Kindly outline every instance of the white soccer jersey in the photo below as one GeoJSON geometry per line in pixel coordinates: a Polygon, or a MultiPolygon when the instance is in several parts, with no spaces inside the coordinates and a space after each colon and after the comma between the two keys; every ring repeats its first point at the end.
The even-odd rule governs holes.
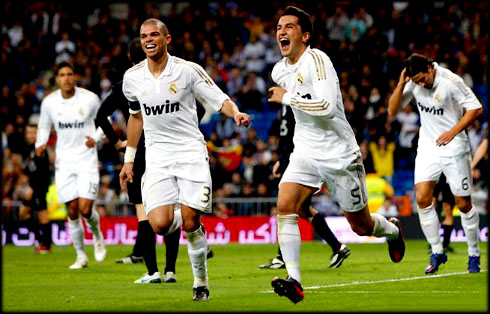
{"type": "Polygon", "coordinates": [[[275,65],[272,74],[273,81],[287,91],[283,98],[283,104],[291,106],[293,111],[296,123],[293,139],[295,152],[309,156],[315,159],[331,159],[346,156],[359,150],[353,131],[345,116],[343,103],[338,78],[330,59],[325,53],[317,49],[312,49],[308,47],[295,65],[291,65],[285,57],[275,65]]]}
{"type": "Polygon", "coordinates": [[[146,151],[147,167],[162,166],[177,160],[196,158],[200,154],[207,154],[204,138],[198,127],[198,120],[196,108],[196,99],[205,105],[209,105],[218,111],[228,96],[221,91],[200,65],[169,55],[166,67],[159,77],[155,78],[149,70],[147,60],[143,61],[126,71],[123,81],[123,91],[127,99],[132,102],[131,106],[138,105],[130,108],[130,113],[142,112],[146,151]]]}
{"type": "Polygon", "coordinates": [[[83,88],[75,87],[75,95],[68,99],[63,98],[60,89],[56,90],[45,97],[42,102],[36,144],[36,148],[47,143],[49,136],[52,123],[55,128],[57,137],[56,144],[56,168],[71,169],[75,169],[81,172],[98,172],[98,157],[96,147],[88,148],[85,143],[87,135],[98,141],[103,134],[98,129],[96,133],[95,119],[100,103],[99,97],[94,93],[83,88]]]}
{"type": "Polygon", "coordinates": [[[480,109],[482,106],[470,88],[466,86],[463,79],[449,70],[439,66],[434,61],[433,65],[436,73],[432,89],[423,88],[410,80],[405,86],[403,92],[401,105],[405,106],[413,99],[419,110],[421,121],[421,125],[418,144],[418,152],[422,152],[447,157],[461,154],[470,150],[469,141],[466,132],[461,132],[455,136],[453,140],[448,144],[444,146],[437,146],[436,141],[439,136],[448,131],[458,123],[464,114],[465,110],[480,109]]]}

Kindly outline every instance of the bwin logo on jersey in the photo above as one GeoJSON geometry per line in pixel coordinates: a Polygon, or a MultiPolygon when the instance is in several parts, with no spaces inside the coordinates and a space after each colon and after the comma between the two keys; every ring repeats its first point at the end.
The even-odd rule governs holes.
{"type": "Polygon", "coordinates": [[[170,103],[170,101],[166,100],[164,104],[151,107],[150,106],[146,106],[146,104],[143,104],[144,109],[147,116],[154,115],[160,115],[164,113],[170,113],[178,111],[180,106],[179,102],[174,103],[170,103]]]}
{"type": "Polygon", "coordinates": [[[73,122],[58,122],[58,125],[60,129],[81,128],[85,127],[84,126],[84,122],[81,122],[76,120],[73,122]]]}
{"type": "Polygon", "coordinates": [[[435,106],[429,107],[424,106],[419,103],[418,102],[418,107],[419,107],[421,112],[424,112],[431,113],[434,115],[443,115],[444,113],[444,109],[442,108],[438,108],[438,110],[435,106]]]}

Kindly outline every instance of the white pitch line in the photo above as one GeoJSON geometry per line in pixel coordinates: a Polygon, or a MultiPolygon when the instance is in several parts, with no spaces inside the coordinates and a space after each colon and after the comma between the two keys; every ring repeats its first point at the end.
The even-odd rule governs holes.
{"type": "MultiPolygon", "coordinates": [[[[337,287],[351,286],[358,285],[364,285],[384,283],[391,282],[408,281],[413,280],[430,279],[451,276],[469,274],[466,270],[465,272],[445,273],[447,274],[430,275],[415,277],[402,278],[390,279],[375,281],[356,281],[347,283],[343,283],[327,285],[318,286],[304,287],[303,290],[311,290],[324,288],[337,287]]],[[[273,293],[272,289],[267,291],[259,291],[259,293],[273,293]]],[[[481,272],[485,272],[488,270],[481,270],[481,272]]]]}

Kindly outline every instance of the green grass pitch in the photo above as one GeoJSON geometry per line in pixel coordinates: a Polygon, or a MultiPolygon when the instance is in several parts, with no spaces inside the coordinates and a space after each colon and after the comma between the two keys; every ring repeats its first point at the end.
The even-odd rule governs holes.
{"type": "MultiPolygon", "coordinates": [[[[456,252],[448,254],[449,260],[435,276],[424,276],[424,270],[429,260],[426,241],[411,240],[407,242],[405,258],[401,263],[395,264],[390,261],[386,244],[349,244],[352,253],[339,269],[328,269],[331,249],[320,241],[302,243],[301,252],[302,283],[305,289],[305,300],[295,305],[284,297],[279,297],[272,292],[270,281],[275,276],[285,277],[285,270],[262,270],[257,267],[276,255],[277,245],[212,245],[215,256],[208,261],[208,270],[210,285],[210,301],[192,302],[192,273],[186,246],[181,244],[177,264],[177,283],[167,284],[133,284],[134,280],[140,277],[146,270],[144,264],[126,265],[113,262],[131,252],[132,246],[107,246],[108,253],[105,262],[96,263],[93,258],[93,247],[89,245],[85,247],[89,258],[89,267],[81,270],[69,270],[68,266],[75,261],[74,247],[54,247],[53,253],[48,255],[37,255],[32,253],[33,247],[16,247],[9,245],[3,246],[2,275],[2,311],[15,312],[43,311],[48,312],[86,312],[91,311],[116,312],[241,312],[245,311],[258,312],[306,312],[310,311],[349,312],[433,311],[452,312],[488,311],[488,273],[487,242],[480,243],[482,272],[478,274],[467,274],[467,243],[451,243],[456,252]]],[[[165,262],[165,247],[160,245],[157,249],[159,270],[163,273],[165,262]]]]}

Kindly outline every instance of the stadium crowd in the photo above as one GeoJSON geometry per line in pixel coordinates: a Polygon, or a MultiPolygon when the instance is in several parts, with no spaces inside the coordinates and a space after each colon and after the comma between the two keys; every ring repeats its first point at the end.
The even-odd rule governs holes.
{"type": "MultiPolygon", "coordinates": [[[[266,102],[266,90],[272,85],[270,74],[273,66],[281,57],[277,47],[275,35],[278,7],[285,7],[280,1],[259,3],[233,2],[124,3],[112,2],[92,7],[80,2],[76,3],[56,1],[4,1],[1,5],[2,27],[1,116],[3,162],[2,169],[2,199],[20,200],[28,184],[22,172],[24,165],[24,132],[28,121],[35,121],[42,99],[54,89],[54,68],[59,62],[68,61],[75,65],[78,85],[94,92],[103,99],[130,66],[126,53],[128,42],[138,36],[140,22],[150,17],[162,19],[169,27],[173,39],[168,53],[201,64],[223,91],[232,97],[241,110],[250,114],[270,113],[261,124],[252,122],[252,128],[236,127],[232,119],[207,113],[202,122],[210,158],[214,197],[271,197],[277,195],[279,181],[271,176],[272,165],[280,158],[277,151],[280,128],[280,106],[266,102]]],[[[358,2],[333,2],[304,3],[304,9],[312,13],[314,32],[311,46],[325,51],[333,61],[338,74],[347,118],[361,146],[367,173],[377,174],[395,188],[395,193],[403,195],[412,189],[414,159],[419,121],[417,107],[410,105],[393,120],[387,116],[387,102],[396,85],[403,62],[411,53],[419,51],[460,75],[473,90],[484,106],[484,115],[468,130],[473,153],[481,142],[488,127],[488,3],[484,1],[452,4],[443,2],[374,2],[362,8],[358,2]]],[[[122,157],[107,141],[98,146],[101,176],[99,200],[127,200],[126,192],[119,189],[118,178],[122,157]]],[[[478,164],[474,172],[475,193],[487,193],[488,156],[478,164]]],[[[125,134],[125,122],[121,113],[112,115],[113,126],[119,134],[125,134]]],[[[220,215],[233,214],[229,209],[217,208],[220,215]]]]}

